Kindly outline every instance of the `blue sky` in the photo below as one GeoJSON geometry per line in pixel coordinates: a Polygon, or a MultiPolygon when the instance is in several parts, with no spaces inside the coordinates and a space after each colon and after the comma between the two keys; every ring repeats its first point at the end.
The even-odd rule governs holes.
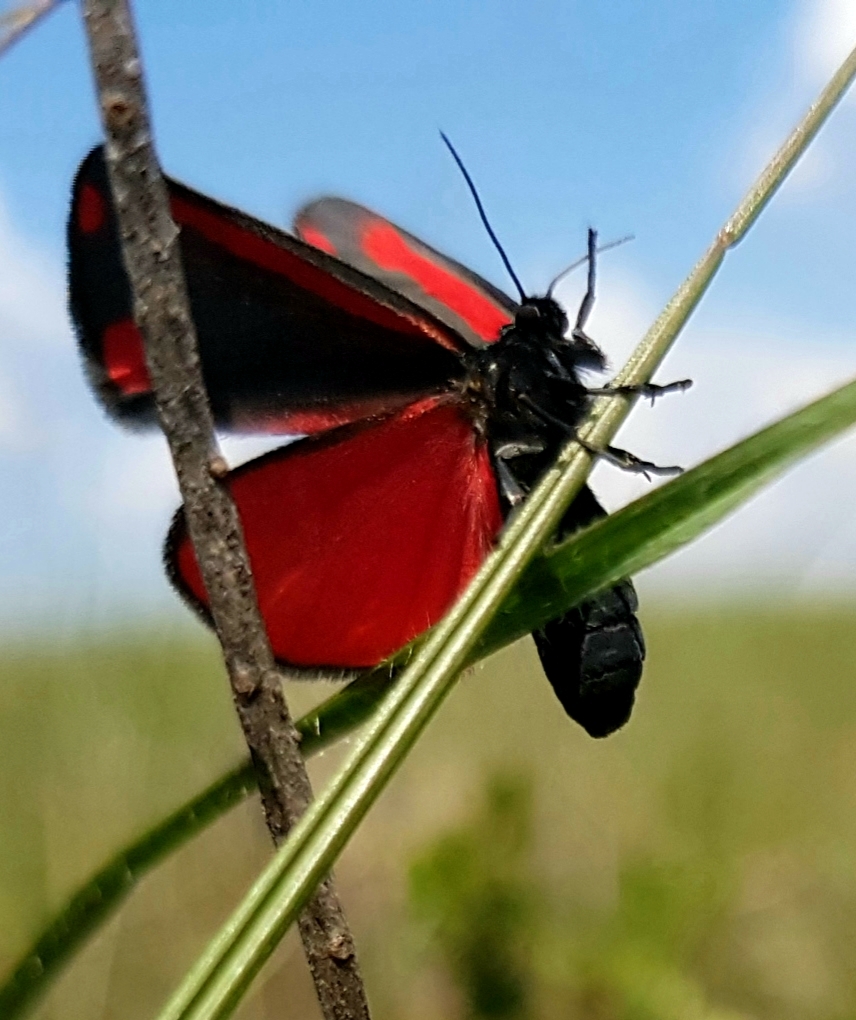
{"type": "MultiPolygon", "coordinates": [[[[136,5],[161,160],[170,174],[272,222],[286,225],[297,204],[326,192],[367,203],[507,288],[462,181],[439,141],[439,127],[452,136],[478,182],[496,228],[527,287],[538,291],[561,265],[581,252],[590,223],[606,238],[633,232],[637,241],[604,258],[592,333],[619,363],[856,37],[856,7],[851,0],[718,0],[587,3],[506,0],[344,3],[139,0],[136,5]]],[[[76,166],[99,135],[78,10],[70,3],[23,40],[0,64],[0,621],[17,624],[94,623],[124,611],[180,614],[160,575],[158,543],[177,499],[158,439],[123,435],[107,423],[85,389],[64,310],[63,234],[69,183],[76,166]]],[[[845,100],[810,155],[724,270],[662,374],[695,377],[695,390],[634,414],[620,441],[644,456],[690,464],[856,372],[856,313],[853,306],[853,250],[856,233],[856,103],[845,100]]],[[[774,583],[784,594],[853,588],[856,563],[856,445],[846,440],[810,463],[709,537],[642,579],[642,586],[665,592],[739,591],[774,583]]],[[[613,506],[644,490],[644,483],[599,467],[596,487],[613,506]]],[[[579,283],[571,280],[563,296],[573,305],[579,283]]]]}

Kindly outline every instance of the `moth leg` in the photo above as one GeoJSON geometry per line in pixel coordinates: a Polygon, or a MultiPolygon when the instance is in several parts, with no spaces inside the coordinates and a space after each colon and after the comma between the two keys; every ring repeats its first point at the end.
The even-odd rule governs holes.
{"type": "Polygon", "coordinates": [[[497,477],[502,495],[511,507],[516,507],[525,499],[527,492],[514,475],[507,462],[523,455],[542,453],[545,447],[544,441],[538,438],[507,440],[496,445],[493,449],[493,453],[497,477]]]}
{"type": "Polygon", "coordinates": [[[650,481],[652,475],[670,476],[683,473],[683,468],[679,466],[663,466],[644,460],[629,452],[620,448],[609,446],[602,448],[594,447],[579,436],[575,434],[576,441],[588,452],[594,456],[600,457],[625,471],[642,474],[650,481]]]}
{"type": "Polygon", "coordinates": [[[511,460],[526,454],[538,454],[543,452],[546,446],[545,441],[537,437],[530,438],[511,439],[498,443],[493,449],[494,456],[499,459],[505,461],[511,460]]]}
{"type": "Polygon", "coordinates": [[[527,493],[514,476],[505,460],[496,457],[495,466],[500,492],[511,508],[518,506],[525,500],[527,493]]]}
{"type": "Polygon", "coordinates": [[[526,406],[545,423],[550,424],[564,431],[569,435],[575,435],[575,431],[574,427],[543,408],[525,392],[517,394],[518,401],[526,406]]]}
{"type": "Polygon", "coordinates": [[[646,399],[650,399],[653,404],[657,398],[672,392],[682,392],[691,387],[693,383],[691,379],[684,379],[663,385],[649,383],[634,385],[607,386],[588,389],[588,393],[593,396],[630,395],[638,395],[646,399]]]}
{"type": "Polygon", "coordinates": [[[552,371],[548,371],[547,374],[551,378],[565,382],[573,382],[572,377],[553,349],[547,348],[543,353],[546,358],[552,366],[552,371]]]}
{"type": "Polygon", "coordinates": [[[576,429],[542,408],[526,394],[521,394],[519,399],[544,421],[562,429],[594,457],[600,457],[628,472],[643,474],[649,481],[651,475],[673,475],[683,473],[683,468],[679,466],[661,466],[649,461],[644,460],[629,452],[620,448],[609,446],[602,448],[595,447],[579,435],[576,429]]]}

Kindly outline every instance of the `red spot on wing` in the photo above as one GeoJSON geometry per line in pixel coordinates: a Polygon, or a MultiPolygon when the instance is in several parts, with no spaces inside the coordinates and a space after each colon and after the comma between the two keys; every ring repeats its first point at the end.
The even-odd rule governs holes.
{"type": "MultiPolygon", "coordinates": [[[[489,453],[458,405],[433,398],[410,405],[407,409],[331,444],[312,442],[265,458],[235,473],[229,485],[238,504],[265,622],[277,658],[298,666],[367,667],[377,663],[442,617],[482,563],[503,523],[489,453]]],[[[184,536],[174,558],[182,579],[199,601],[207,601],[191,546],[184,536]]]]}
{"type": "Polygon", "coordinates": [[[104,198],[95,186],[86,182],[81,188],[77,200],[77,224],[82,233],[87,234],[94,233],[102,228],[106,220],[106,208],[104,198]]]}
{"type": "Polygon", "coordinates": [[[300,228],[300,235],[302,239],[313,246],[335,256],[337,252],[335,245],[319,230],[315,227],[309,226],[300,228]]]}
{"type": "Polygon", "coordinates": [[[124,395],[132,395],[150,392],[151,384],[146,364],[142,337],[136,325],[130,318],[112,324],[105,329],[102,340],[102,356],[105,370],[110,380],[117,385],[124,395]]]}
{"type": "Polygon", "coordinates": [[[456,352],[459,348],[454,339],[426,319],[408,316],[382,304],[367,294],[355,289],[306,259],[230,220],[222,213],[207,209],[184,198],[172,196],[171,206],[174,217],[180,225],[194,229],[232,254],[286,278],[296,285],[318,296],[349,313],[404,335],[428,338],[456,352]]]}
{"type": "Polygon", "coordinates": [[[417,281],[425,293],[444,303],[458,315],[484,340],[490,342],[498,339],[501,328],[511,321],[507,311],[490,301],[483,293],[460,276],[436,263],[413,248],[391,224],[375,221],[366,225],[362,232],[361,245],[366,255],[384,269],[405,274],[417,281]]]}

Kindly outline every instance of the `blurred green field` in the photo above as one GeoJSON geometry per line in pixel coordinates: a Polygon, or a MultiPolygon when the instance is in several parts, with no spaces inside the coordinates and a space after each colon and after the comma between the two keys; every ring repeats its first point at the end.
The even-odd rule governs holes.
{"type": "MultiPolygon", "coordinates": [[[[662,607],[645,614],[650,658],[634,717],[624,732],[596,743],[565,718],[541,674],[530,642],[522,642],[466,676],[346,852],[337,872],[356,933],[376,1020],[434,1020],[486,1016],[544,1020],[856,1019],[856,609],[845,605],[760,609],[752,605],[682,612],[662,607]],[[481,974],[491,987],[507,982],[507,994],[486,997],[476,988],[481,974]]],[[[6,648],[0,670],[0,967],[7,969],[70,890],[116,849],[242,758],[242,747],[215,649],[204,634],[153,629],[149,632],[6,648]]],[[[150,1018],[270,853],[254,798],[231,813],[145,880],[119,913],[79,956],[32,1015],[45,1020],[150,1018]]],[[[284,943],[238,1014],[245,1020],[313,1018],[319,1016],[293,935],[284,943]]],[[[330,689],[308,684],[289,687],[291,702],[303,710],[330,689]]],[[[342,754],[335,748],[311,764],[316,783],[322,783],[342,754]]]]}

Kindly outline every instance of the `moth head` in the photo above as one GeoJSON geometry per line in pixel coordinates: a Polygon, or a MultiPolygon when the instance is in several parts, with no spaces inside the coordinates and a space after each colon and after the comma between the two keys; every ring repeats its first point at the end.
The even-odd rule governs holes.
{"type": "Polygon", "coordinates": [[[567,333],[569,322],[566,313],[556,300],[549,296],[528,298],[519,307],[515,314],[515,325],[519,331],[562,337],[567,333]]]}

